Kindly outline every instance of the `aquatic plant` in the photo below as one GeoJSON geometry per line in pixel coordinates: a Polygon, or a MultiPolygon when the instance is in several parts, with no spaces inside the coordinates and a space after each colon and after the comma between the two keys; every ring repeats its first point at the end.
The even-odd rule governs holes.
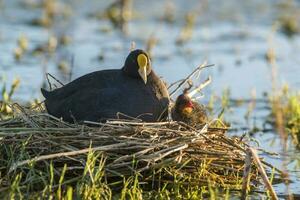
{"type": "Polygon", "coordinates": [[[168,23],[174,23],[175,21],[175,15],[176,7],[173,1],[168,0],[168,2],[167,0],[164,6],[165,8],[164,7],[164,12],[162,18],[162,20],[168,23]]]}
{"type": "Polygon", "coordinates": [[[107,17],[114,26],[114,27],[119,28],[122,32],[126,34],[128,31],[128,23],[132,17],[132,1],[130,0],[117,0],[111,4],[106,8],[105,17],[107,17]]]}
{"type": "Polygon", "coordinates": [[[181,30],[181,31],[177,39],[176,38],[176,43],[177,45],[181,45],[185,43],[192,38],[193,33],[195,24],[196,22],[196,18],[197,16],[195,12],[188,12],[185,16],[185,24],[181,30]]]}
{"type": "Polygon", "coordinates": [[[299,19],[300,15],[299,14],[299,9],[297,3],[294,1],[284,1],[277,4],[279,13],[279,16],[276,23],[278,24],[281,31],[284,34],[288,37],[292,37],[300,32],[299,19]]]}
{"type": "Polygon", "coordinates": [[[289,89],[287,85],[285,85],[281,90],[281,91],[278,96],[274,97],[271,99],[272,111],[272,115],[274,118],[275,125],[280,123],[283,124],[284,128],[284,132],[291,135],[295,144],[299,146],[300,136],[300,93],[298,92],[294,92],[289,89]],[[282,122],[277,118],[276,117],[280,112],[282,117],[282,122]]]}
{"type": "Polygon", "coordinates": [[[293,16],[284,16],[286,17],[281,17],[279,20],[280,28],[281,30],[286,36],[291,37],[300,32],[299,21],[299,17],[293,16]]]}
{"type": "Polygon", "coordinates": [[[67,4],[62,2],[63,1],[51,0],[44,0],[38,5],[32,6],[31,9],[37,8],[41,8],[41,16],[40,16],[37,18],[32,20],[30,24],[33,25],[38,26],[49,27],[53,25],[54,21],[58,18],[61,20],[65,18],[66,18],[72,14],[72,10],[70,6],[70,5],[67,4]]]}
{"type": "Polygon", "coordinates": [[[15,60],[19,61],[23,56],[24,54],[28,49],[28,39],[25,34],[24,34],[20,35],[20,36],[17,41],[17,47],[14,48],[14,54],[15,60]]]}
{"type": "Polygon", "coordinates": [[[60,43],[58,43],[58,38],[54,36],[50,36],[47,41],[47,42],[38,46],[34,49],[33,49],[32,53],[35,54],[45,53],[49,53],[49,55],[50,55],[54,54],[57,49],[58,45],[60,45],[60,43]]]}
{"type": "Polygon", "coordinates": [[[2,91],[1,90],[0,108],[0,119],[3,118],[7,117],[7,116],[12,114],[11,104],[12,102],[12,97],[16,90],[19,86],[20,82],[20,79],[18,78],[14,79],[13,83],[11,84],[10,89],[7,89],[6,84],[7,83],[3,80],[4,78],[1,79],[0,82],[3,82],[2,91]]]}

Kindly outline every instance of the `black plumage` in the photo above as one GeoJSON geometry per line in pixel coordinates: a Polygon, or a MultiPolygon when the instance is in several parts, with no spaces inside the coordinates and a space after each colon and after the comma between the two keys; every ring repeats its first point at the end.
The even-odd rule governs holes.
{"type": "Polygon", "coordinates": [[[88,120],[91,121],[101,121],[113,118],[126,118],[126,115],[132,117],[141,119],[144,121],[156,121],[167,117],[167,109],[169,102],[169,97],[167,89],[162,80],[156,75],[152,69],[149,57],[143,50],[133,50],[128,56],[122,69],[96,71],[85,75],[73,81],[62,87],[49,92],[41,88],[42,93],[45,98],[46,109],[50,114],[69,122],[88,120]]]}
{"type": "Polygon", "coordinates": [[[177,97],[175,104],[172,109],[172,119],[176,121],[181,121],[191,126],[195,126],[203,124],[208,122],[207,112],[205,106],[196,102],[191,100],[191,98],[186,94],[188,93],[183,93],[177,97]]]}

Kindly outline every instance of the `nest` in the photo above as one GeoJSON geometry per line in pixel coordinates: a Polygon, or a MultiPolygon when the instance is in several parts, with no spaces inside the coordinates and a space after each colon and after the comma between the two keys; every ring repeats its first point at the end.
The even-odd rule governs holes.
{"type": "MultiPolygon", "coordinates": [[[[241,190],[248,145],[239,137],[229,138],[226,134],[227,127],[213,127],[213,125],[206,124],[196,129],[183,123],[174,121],[166,122],[146,123],[134,121],[114,120],[105,123],[85,122],[85,124],[69,124],[43,112],[35,112],[22,110],[17,116],[0,122],[0,141],[1,155],[0,161],[2,181],[0,183],[2,189],[8,187],[11,183],[11,177],[21,172],[29,176],[31,170],[35,168],[40,174],[49,172],[49,165],[54,166],[56,175],[59,176],[66,164],[67,168],[65,182],[70,183],[81,177],[85,168],[89,155],[102,154],[96,158],[105,162],[103,170],[107,181],[114,181],[139,174],[140,180],[153,186],[153,182],[166,183],[171,183],[175,176],[187,184],[204,185],[212,184],[217,186],[241,190]]],[[[258,184],[260,179],[257,166],[251,162],[250,182],[253,187],[258,184]]],[[[37,179],[33,182],[36,186],[42,183],[42,179],[37,179]]],[[[21,181],[20,185],[28,188],[28,181],[21,181]]],[[[272,166],[267,163],[263,162],[264,166],[270,169],[272,166]]]]}
{"type": "MultiPolygon", "coordinates": [[[[190,126],[182,122],[170,121],[165,122],[145,123],[134,119],[130,121],[126,120],[112,120],[105,123],[87,122],[80,124],[69,124],[44,112],[43,107],[39,110],[26,109],[17,105],[11,107],[15,116],[9,119],[0,121],[0,193],[8,189],[18,190],[23,189],[28,192],[35,191],[43,192],[47,186],[51,193],[54,188],[63,185],[76,184],[77,181],[82,181],[88,172],[90,180],[94,176],[101,176],[100,180],[114,187],[113,190],[125,184],[124,180],[129,180],[133,177],[137,178],[144,188],[150,190],[178,183],[182,186],[216,186],[229,189],[241,190],[243,195],[247,194],[248,188],[258,186],[263,181],[273,197],[277,196],[265,172],[265,167],[269,171],[274,168],[278,175],[283,173],[259,158],[255,152],[247,143],[243,141],[243,137],[228,137],[226,133],[228,129],[223,123],[217,120],[195,127],[190,126]],[[53,180],[54,175],[59,182],[54,185],[53,180]],[[47,185],[49,178],[51,186],[47,185]]],[[[177,86],[170,94],[171,97],[194,76],[199,76],[202,69],[212,66],[204,63],[194,70],[186,79],[180,80],[170,85],[168,89],[177,86]]],[[[191,98],[198,93],[211,82],[211,77],[190,92],[192,85],[186,90],[191,98]]],[[[59,82],[49,74],[54,79],[59,82]]]]}

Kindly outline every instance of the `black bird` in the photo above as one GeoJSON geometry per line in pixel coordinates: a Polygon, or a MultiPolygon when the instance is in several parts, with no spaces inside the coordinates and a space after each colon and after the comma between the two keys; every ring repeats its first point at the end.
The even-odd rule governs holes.
{"type": "Polygon", "coordinates": [[[182,121],[191,126],[194,126],[203,124],[207,122],[208,122],[207,112],[205,106],[202,105],[194,101],[184,92],[184,93],[178,96],[175,103],[174,107],[172,109],[172,119],[176,121],[182,121]]]}
{"type": "Polygon", "coordinates": [[[127,118],[128,116],[140,119],[147,122],[157,121],[166,117],[169,103],[169,95],[166,87],[162,80],[156,75],[152,69],[150,60],[148,54],[142,50],[138,49],[130,52],[127,57],[124,65],[122,69],[104,70],[94,72],[84,75],[62,87],[52,91],[40,90],[45,98],[45,103],[48,113],[69,122],[81,121],[85,120],[94,121],[104,121],[113,118],[127,118]]]}

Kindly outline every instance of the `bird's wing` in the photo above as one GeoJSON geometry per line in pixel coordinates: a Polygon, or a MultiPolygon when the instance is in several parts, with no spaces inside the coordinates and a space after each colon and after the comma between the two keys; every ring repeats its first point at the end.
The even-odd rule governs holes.
{"type": "Polygon", "coordinates": [[[67,121],[73,121],[73,119],[80,121],[85,120],[98,121],[102,118],[115,118],[117,113],[120,109],[120,101],[121,91],[116,88],[105,88],[101,89],[92,89],[82,90],[75,92],[70,96],[64,99],[54,99],[51,101],[46,101],[47,109],[49,113],[55,116],[60,117],[67,121]]]}
{"type": "Polygon", "coordinates": [[[47,91],[43,89],[41,89],[43,95],[46,99],[49,98],[64,99],[77,93],[79,90],[82,91],[89,88],[103,88],[108,87],[108,85],[112,80],[110,79],[113,79],[119,76],[120,72],[120,70],[101,70],[103,71],[98,71],[87,74],[76,79],[71,82],[60,88],[58,88],[52,91],[47,91]]]}

